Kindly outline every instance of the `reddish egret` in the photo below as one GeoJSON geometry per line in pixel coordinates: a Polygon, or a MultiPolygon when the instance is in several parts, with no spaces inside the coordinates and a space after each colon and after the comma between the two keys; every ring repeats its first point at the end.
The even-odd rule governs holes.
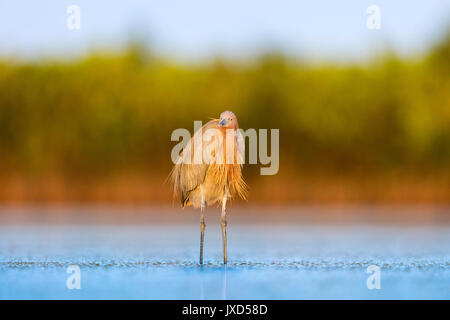
{"type": "Polygon", "coordinates": [[[175,195],[180,198],[182,207],[191,206],[201,209],[200,227],[201,231],[200,244],[200,264],[203,264],[203,251],[205,224],[204,212],[207,205],[221,204],[222,210],[221,219],[223,247],[223,263],[227,264],[226,213],[227,199],[237,195],[246,200],[246,185],[243,179],[241,171],[243,161],[242,148],[243,139],[239,139],[238,122],[233,112],[225,111],[220,115],[220,119],[214,119],[205,124],[201,129],[197,131],[179,155],[171,174],[175,195]]]}

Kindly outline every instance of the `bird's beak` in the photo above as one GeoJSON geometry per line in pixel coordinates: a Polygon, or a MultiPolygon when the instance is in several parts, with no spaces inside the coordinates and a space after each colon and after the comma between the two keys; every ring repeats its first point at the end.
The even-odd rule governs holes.
{"type": "Polygon", "coordinates": [[[227,124],[227,120],[226,119],[222,119],[219,123],[219,126],[222,127],[226,125],[227,124]]]}

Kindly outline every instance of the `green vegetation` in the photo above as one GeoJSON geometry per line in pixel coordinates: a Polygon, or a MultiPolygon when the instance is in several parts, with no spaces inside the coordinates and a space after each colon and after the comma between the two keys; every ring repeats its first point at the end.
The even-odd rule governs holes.
{"type": "MultiPolygon", "coordinates": [[[[355,173],[367,175],[378,175],[387,172],[425,172],[437,174],[450,173],[450,36],[448,36],[421,58],[403,59],[391,54],[376,59],[364,65],[323,64],[314,66],[276,54],[266,54],[247,62],[219,60],[201,65],[178,64],[147,54],[134,46],[122,54],[90,56],[80,61],[60,62],[17,62],[3,60],[0,64],[0,177],[13,172],[25,176],[43,176],[53,174],[68,177],[110,176],[120,172],[146,172],[165,177],[170,167],[171,131],[181,126],[193,131],[193,120],[209,120],[228,108],[236,113],[242,128],[280,128],[280,172],[287,169],[302,172],[355,173]]],[[[259,179],[254,165],[246,171],[249,179],[259,179]]]]}

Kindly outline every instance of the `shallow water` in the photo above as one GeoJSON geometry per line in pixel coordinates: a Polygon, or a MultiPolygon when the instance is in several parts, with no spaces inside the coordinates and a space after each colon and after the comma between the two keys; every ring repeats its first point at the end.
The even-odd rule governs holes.
{"type": "Polygon", "coordinates": [[[69,225],[4,225],[0,227],[0,299],[318,299],[350,299],[354,298],[375,299],[450,299],[450,226],[410,226],[406,227],[354,225],[251,225],[242,223],[228,226],[229,263],[225,268],[221,263],[221,233],[217,225],[208,225],[206,231],[205,264],[198,266],[199,229],[198,225],[69,225]],[[66,285],[68,265],[78,265],[81,269],[81,290],[69,290],[66,285]],[[378,265],[381,269],[381,289],[367,289],[366,280],[371,275],[366,272],[368,265],[378,265]]]}

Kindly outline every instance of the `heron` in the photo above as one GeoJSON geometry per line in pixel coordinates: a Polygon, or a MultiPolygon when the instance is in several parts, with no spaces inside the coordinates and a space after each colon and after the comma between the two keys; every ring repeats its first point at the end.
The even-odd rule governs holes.
{"type": "Polygon", "coordinates": [[[247,195],[247,186],[242,176],[243,156],[243,140],[239,130],[238,120],[234,113],[230,111],[221,112],[219,119],[213,119],[204,125],[201,129],[197,130],[180,153],[171,172],[171,176],[174,188],[174,195],[180,199],[182,208],[189,206],[200,209],[200,264],[203,264],[203,252],[205,228],[205,211],[207,206],[218,204],[221,208],[221,219],[223,250],[223,263],[227,264],[227,238],[226,234],[227,222],[227,199],[238,196],[246,201],[247,195]]]}

